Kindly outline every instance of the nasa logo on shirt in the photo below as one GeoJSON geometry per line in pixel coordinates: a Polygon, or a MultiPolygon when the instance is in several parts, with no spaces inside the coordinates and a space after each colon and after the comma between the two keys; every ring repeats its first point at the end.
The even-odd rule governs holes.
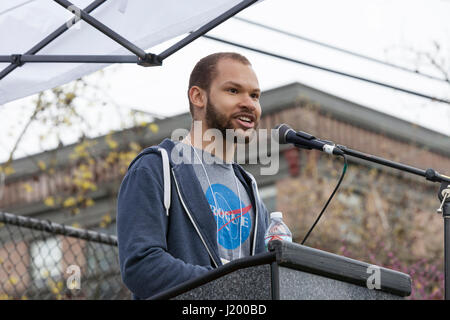
{"type": "Polygon", "coordinates": [[[214,184],[209,188],[208,188],[205,195],[213,213],[218,226],[218,243],[226,249],[235,249],[245,242],[250,235],[251,225],[250,211],[252,208],[252,204],[246,205],[242,202],[242,197],[240,203],[238,195],[231,190],[226,186],[222,184],[214,184]]]}

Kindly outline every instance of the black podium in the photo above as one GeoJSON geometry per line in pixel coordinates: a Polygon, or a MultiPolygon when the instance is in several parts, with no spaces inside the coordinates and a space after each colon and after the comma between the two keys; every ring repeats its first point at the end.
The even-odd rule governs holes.
{"type": "Polygon", "coordinates": [[[411,293],[411,279],[409,275],[399,272],[312,248],[289,242],[273,241],[269,245],[269,252],[233,261],[214,270],[199,278],[193,279],[154,296],[149,299],[230,300],[306,300],[310,299],[333,300],[367,300],[403,299],[411,293]]]}

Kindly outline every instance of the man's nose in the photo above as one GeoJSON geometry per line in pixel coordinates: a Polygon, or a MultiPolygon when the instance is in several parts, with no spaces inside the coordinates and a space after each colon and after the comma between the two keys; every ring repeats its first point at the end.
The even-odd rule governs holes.
{"type": "Polygon", "coordinates": [[[246,107],[250,110],[253,111],[257,108],[257,104],[258,102],[253,99],[250,95],[244,95],[241,100],[240,102],[240,106],[242,107],[246,107]]]}

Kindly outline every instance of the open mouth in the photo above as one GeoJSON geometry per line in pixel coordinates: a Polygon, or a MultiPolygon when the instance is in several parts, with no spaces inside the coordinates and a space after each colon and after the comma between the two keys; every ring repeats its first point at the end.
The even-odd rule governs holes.
{"type": "Polygon", "coordinates": [[[237,117],[236,118],[237,122],[243,127],[247,129],[252,128],[255,126],[253,117],[249,116],[239,116],[237,117]]]}

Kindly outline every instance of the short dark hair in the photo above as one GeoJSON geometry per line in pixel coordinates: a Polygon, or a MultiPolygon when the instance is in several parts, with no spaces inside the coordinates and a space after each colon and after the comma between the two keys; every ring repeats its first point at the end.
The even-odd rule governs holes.
{"type": "Polygon", "coordinates": [[[242,63],[246,65],[251,65],[248,59],[244,56],[238,53],[232,52],[221,52],[217,53],[211,54],[199,60],[193,69],[190,75],[189,81],[188,92],[189,106],[192,117],[194,116],[194,107],[191,102],[189,98],[189,91],[192,86],[197,86],[208,92],[210,88],[211,83],[217,74],[217,65],[220,60],[225,59],[229,59],[237,61],[242,63]]]}

